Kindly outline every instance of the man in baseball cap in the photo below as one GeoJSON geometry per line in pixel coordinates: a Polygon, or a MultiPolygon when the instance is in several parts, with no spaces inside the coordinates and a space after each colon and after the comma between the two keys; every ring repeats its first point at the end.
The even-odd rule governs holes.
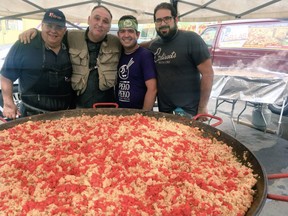
{"type": "Polygon", "coordinates": [[[63,41],[66,30],[66,20],[64,14],[57,9],[48,9],[45,14],[42,21],[42,31],[36,35],[35,39],[28,44],[23,44],[18,41],[12,46],[3,66],[1,72],[1,82],[3,99],[4,102],[3,115],[8,118],[14,119],[18,116],[29,116],[54,111],[74,108],[74,93],[71,86],[72,66],[67,48],[63,41]],[[13,89],[13,83],[17,78],[19,81],[21,99],[20,110],[14,103],[12,95],[13,89]]]}
{"type": "Polygon", "coordinates": [[[52,48],[56,47],[55,48],[56,54],[60,47],[61,43],[67,28],[66,27],[66,20],[65,16],[62,11],[59,10],[55,8],[51,8],[53,9],[48,9],[44,15],[42,22],[42,30],[41,35],[44,41],[46,46],[52,48]]]}

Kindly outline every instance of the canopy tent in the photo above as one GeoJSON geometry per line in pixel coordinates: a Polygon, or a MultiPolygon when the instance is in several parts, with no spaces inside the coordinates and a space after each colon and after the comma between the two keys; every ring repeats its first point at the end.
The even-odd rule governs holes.
{"type": "Polygon", "coordinates": [[[64,12],[69,24],[78,23],[86,23],[89,15],[93,7],[97,5],[103,5],[110,9],[113,15],[113,23],[116,23],[121,16],[126,14],[133,15],[139,20],[139,23],[153,23],[153,12],[156,5],[162,2],[170,2],[177,8],[180,20],[181,21],[194,22],[199,21],[203,22],[208,21],[217,21],[238,19],[263,18],[288,18],[288,0],[243,0],[239,1],[229,0],[195,0],[191,1],[173,0],[146,0],[142,1],[138,0],[85,0],[30,0],[1,0],[0,11],[0,20],[3,19],[28,18],[41,20],[45,11],[49,8],[59,8],[64,12]]]}

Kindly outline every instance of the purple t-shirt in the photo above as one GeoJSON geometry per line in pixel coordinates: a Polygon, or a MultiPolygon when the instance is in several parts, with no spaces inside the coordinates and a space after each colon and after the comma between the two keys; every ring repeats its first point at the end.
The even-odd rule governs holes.
{"type": "Polygon", "coordinates": [[[136,51],[129,55],[122,53],[118,66],[118,73],[116,89],[116,101],[119,105],[120,108],[128,108],[143,109],[144,98],[147,90],[145,83],[148,79],[156,78],[156,69],[152,52],[145,48],[139,47],[136,51]]]}

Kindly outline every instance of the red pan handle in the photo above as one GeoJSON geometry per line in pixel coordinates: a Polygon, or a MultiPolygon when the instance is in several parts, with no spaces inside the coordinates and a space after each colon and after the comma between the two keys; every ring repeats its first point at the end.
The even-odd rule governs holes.
{"type": "Polygon", "coordinates": [[[0,117],[0,121],[4,122],[5,123],[8,121],[2,117],[0,117]]]}
{"type": "Polygon", "coordinates": [[[192,118],[194,119],[192,120],[196,120],[200,117],[205,117],[212,118],[217,120],[219,121],[215,123],[210,125],[210,126],[215,127],[223,123],[223,122],[222,118],[212,115],[208,114],[198,114],[192,118]]]}
{"type": "MultiPolygon", "coordinates": [[[[267,198],[275,200],[284,201],[288,202],[288,196],[283,195],[271,194],[267,194],[267,198]]],[[[276,174],[269,174],[268,177],[269,180],[274,179],[284,178],[288,178],[288,173],[280,173],[276,174]]]]}
{"type": "Polygon", "coordinates": [[[116,108],[117,108],[120,106],[116,103],[108,102],[106,103],[95,103],[93,104],[93,108],[95,108],[103,106],[112,106],[116,108]]]}
{"type": "Polygon", "coordinates": [[[271,174],[267,175],[268,179],[275,179],[284,178],[288,178],[288,173],[279,173],[275,174],[271,174]]]}
{"type": "Polygon", "coordinates": [[[267,194],[267,198],[280,201],[284,201],[288,202],[288,196],[283,195],[271,194],[267,194]]]}

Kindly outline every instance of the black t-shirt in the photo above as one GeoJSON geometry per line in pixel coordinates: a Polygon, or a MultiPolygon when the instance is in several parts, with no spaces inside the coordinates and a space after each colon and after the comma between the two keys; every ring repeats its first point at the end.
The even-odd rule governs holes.
{"type": "Polygon", "coordinates": [[[205,43],[200,36],[193,32],[184,31],[178,30],[175,36],[169,41],[164,41],[160,38],[154,41],[149,48],[154,54],[154,60],[156,64],[157,72],[158,93],[157,98],[160,112],[171,112],[178,107],[193,115],[197,114],[197,111],[200,98],[200,81],[201,75],[197,68],[197,66],[210,57],[209,51],[205,43]]]}

